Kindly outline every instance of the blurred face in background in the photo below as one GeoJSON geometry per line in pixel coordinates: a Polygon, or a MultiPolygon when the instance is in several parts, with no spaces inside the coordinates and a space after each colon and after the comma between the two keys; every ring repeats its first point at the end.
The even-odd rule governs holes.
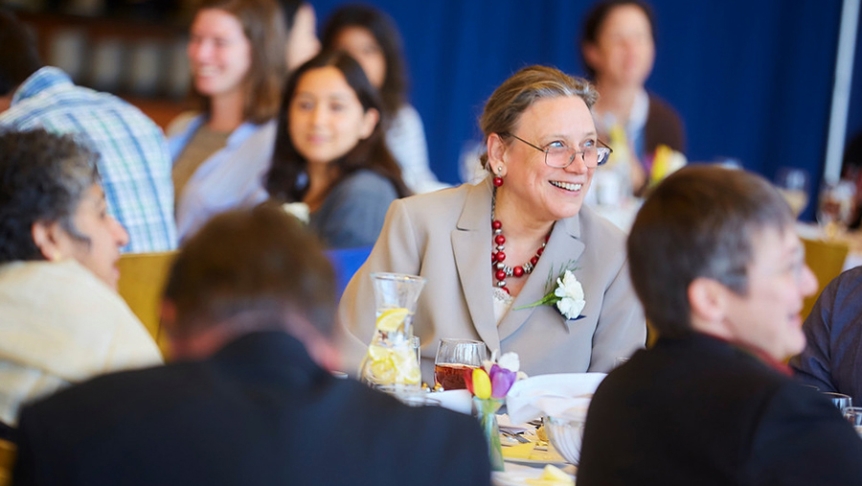
{"type": "Polygon", "coordinates": [[[351,26],[343,29],[335,39],[334,47],[350,54],[362,67],[371,84],[378,89],[382,87],[386,77],[386,61],[383,50],[369,30],[362,27],[351,26]]]}
{"type": "Polygon", "coordinates": [[[214,97],[237,94],[241,92],[251,65],[251,43],[245,35],[240,21],[231,13],[218,9],[205,9],[198,12],[191,27],[191,36],[187,50],[193,76],[194,87],[203,96],[214,97]]]}
{"type": "Polygon", "coordinates": [[[330,66],[308,70],[300,78],[289,107],[289,134],[292,142],[296,149],[309,163],[329,163],[345,155],[363,139],[371,135],[379,118],[378,112],[372,108],[365,112],[357,95],[338,68],[330,66]]]}
{"type": "Polygon", "coordinates": [[[293,25],[289,29],[286,50],[286,58],[288,71],[292,71],[316,55],[320,50],[320,44],[316,32],[316,19],[313,7],[309,3],[304,3],[297,10],[293,25]]]}
{"type": "Polygon", "coordinates": [[[603,83],[631,86],[642,86],[652,70],[655,54],[653,35],[648,17],[640,8],[634,5],[622,5],[612,9],[597,32],[596,43],[584,45],[584,54],[587,61],[596,72],[597,77],[603,83]]]}

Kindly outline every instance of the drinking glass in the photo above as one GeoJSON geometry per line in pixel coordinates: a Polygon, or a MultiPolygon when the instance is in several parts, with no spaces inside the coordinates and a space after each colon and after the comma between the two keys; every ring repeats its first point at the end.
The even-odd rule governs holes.
{"type": "Polygon", "coordinates": [[[483,342],[470,340],[445,338],[440,340],[435,361],[435,382],[445,390],[462,389],[466,388],[464,377],[465,370],[471,370],[480,367],[483,361],[488,359],[488,351],[486,346],[483,342]]]}
{"type": "Polygon", "coordinates": [[[848,408],[852,406],[852,398],[845,394],[830,392],[822,392],[822,394],[829,398],[832,403],[843,412],[848,408]]]}
{"type": "Polygon", "coordinates": [[[857,407],[851,406],[846,408],[845,408],[843,413],[845,418],[849,421],[859,435],[862,436],[862,407],[857,407]]]}
{"type": "Polygon", "coordinates": [[[855,188],[852,183],[845,181],[840,181],[836,183],[824,182],[820,191],[817,215],[817,219],[828,239],[834,238],[844,231],[849,223],[852,213],[855,196],[855,188]]]}
{"type": "Polygon", "coordinates": [[[779,191],[785,199],[796,217],[800,215],[808,203],[809,177],[808,172],[802,169],[787,167],[783,167],[778,170],[775,180],[775,184],[779,191]]]}

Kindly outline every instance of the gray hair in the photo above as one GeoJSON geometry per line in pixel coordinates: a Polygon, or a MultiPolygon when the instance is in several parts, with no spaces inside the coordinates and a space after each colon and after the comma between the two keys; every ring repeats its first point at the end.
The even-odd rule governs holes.
{"type": "Polygon", "coordinates": [[[57,222],[74,238],[84,241],[89,241],[75,227],[73,218],[84,194],[92,185],[100,182],[97,166],[98,154],[81,141],[70,135],[53,134],[41,129],[26,131],[0,131],[0,263],[16,260],[40,260],[44,258],[32,237],[31,230],[36,222],[50,223],[57,222]]]}

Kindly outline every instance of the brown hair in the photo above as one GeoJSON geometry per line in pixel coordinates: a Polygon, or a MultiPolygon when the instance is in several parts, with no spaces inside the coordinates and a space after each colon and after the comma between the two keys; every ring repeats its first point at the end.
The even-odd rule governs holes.
{"type": "Polygon", "coordinates": [[[381,117],[370,136],[358,142],[356,146],[338,160],[331,162],[340,175],[331,182],[327,192],[337,185],[343,178],[360,169],[369,169],[388,179],[394,186],[399,197],[404,197],[410,193],[402,179],[400,168],[386,146],[382,126],[383,115],[378,91],[371,85],[360,65],[349,54],[339,51],[322,51],[291,74],[284,91],[282,105],[278,115],[278,126],[272,163],[266,178],[265,186],[271,197],[287,202],[302,201],[308,189],[307,170],[308,161],[296,150],[289,133],[290,106],[301,77],[310,70],[329,66],[337,68],[341,72],[350,88],[355,92],[364,112],[374,109],[381,113],[381,117]]]}
{"type": "MultiPolygon", "coordinates": [[[[284,16],[275,0],[203,0],[198,7],[198,12],[207,9],[219,9],[234,15],[242,25],[244,34],[251,44],[251,64],[246,77],[244,116],[246,120],[259,124],[268,121],[276,115],[280,102],[281,87],[286,73],[285,47],[286,43],[286,28],[284,24],[284,16]]],[[[195,93],[203,112],[209,114],[211,108],[209,98],[195,93]]]]}
{"type": "Polygon", "coordinates": [[[334,326],[336,305],[334,271],[322,251],[320,242],[293,217],[284,212],[279,206],[265,204],[251,209],[233,210],[216,216],[184,243],[170,270],[163,296],[176,308],[176,328],[171,331],[178,336],[189,336],[196,332],[228,321],[244,330],[288,330],[300,320],[309,323],[324,336],[331,336],[334,326]]]}
{"type": "MultiPolygon", "coordinates": [[[[493,132],[504,137],[515,129],[523,113],[539,99],[577,96],[584,100],[588,108],[592,108],[598,97],[598,93],[589,82],[581,78],[570,76],[555,68],[537,65],[522,68],[501,84],[491,95],[485,105],[479,123],[485,142],[493,132]]],[[[479,157],[483,167],[487,167],[488,153],[484,153],[479,157]]]]}
{"type": "Polygon", "coordinates": [[[787,203],[772,185],[760,176],[741,170],[708,165],[691,165],[672,174],[653,191],[638,213],[628,238],[627,245],[632,283],[645,311],[646,316],[661,336],[680,336],[691,332],[691,309],[688,298],[688,286],[699,277],[714,279],[741,296],[747,293],[747,269],[753,258],[753,239],[766,228],[793,232],[794,218],[787,203]]]}
{"type": "Polygon", "coordinates": [[[393,118],[406,101],[406,94],[408,87],[406,72],[406,64],[403,53],[402,40],[394,21],[384,12],[371,6],[359,4],[351,4],[340,7],[331,14],[323,28],[322,43],[325,49],[333,49],[336,38],[345,28],[356,27],[365,29],[372,35],[382,51],[385,63],[385,75],[383,83],[380,89],[383,110],[389,119],[393,118]]]}
{"type": "Polygon", "coordinates": [[[587,14],[582,29],[582,35],[580,41],[580,50],[585,68],[588,74],[591,78],[595,78],[596,72],[594,68],[590,66],[583,54],[583,48],[587,45],[595,45],[598,39],[601,30],[607,18],[616,7],[629,6],[633,6],[638,8],[643,12],[647,19],[649,24],[653,42],[655,41],[655,17],[651,7],[643,1],[637,0],[606,0],[596,3],[587,14]]]}

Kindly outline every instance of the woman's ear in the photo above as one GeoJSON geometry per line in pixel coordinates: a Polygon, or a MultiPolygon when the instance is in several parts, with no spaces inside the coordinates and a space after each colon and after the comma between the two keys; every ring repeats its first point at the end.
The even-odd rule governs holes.
{"type": "Polygon", "coordinates": [[[65,233],[60,226],[59,222],[54,222],[36,221],[31,228],[31,235],[36,246],[46,260],[53,261],[57,261],[66,256],[64,251],[62,242],[65,233]]]}
{"type": "Polygon", "coordinates": [[[362,139],[368,138],[373,132],[380,118],[380,114],[379,111],[373,108],[369,108],[363,115],[362,125],[360,133],[362,139]]]}
{"type": "Polygon", "coordinates": [[[505,156],[508,146],[498,133],[491,133],[487,138],[488,169],[496,176],[501,177],[505,177],[507,170],[505,156]]]}

